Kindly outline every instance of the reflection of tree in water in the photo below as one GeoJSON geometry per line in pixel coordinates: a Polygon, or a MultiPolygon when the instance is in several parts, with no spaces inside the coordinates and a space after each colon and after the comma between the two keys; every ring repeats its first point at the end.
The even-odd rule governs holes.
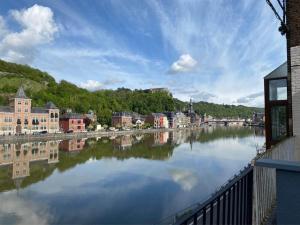
{"type": "Polygon", "coordinates": [[[116,137],[112,140],[108,138],[96,138],[84,140],[71,140],[60,142],[60,149],[58,158],[58,143],[55,145],[54,141],[44,142],[41,144],[35,143],[11,144],[12,151],[8,151],[4,149],[4,145],[0,145],[0,192],[16,188],[15,182],[21,188],[45,179],[52,174],[56,167],[60,171],[64,171],[70,169],[79,164],[85,163],[90,159],[94,159],[99,160],[105,158],[115,158],[119,160],[125,160],[131,158],[141,158],[153,160],[167,160],[172,156],[174,148],[183,143],[190,143],[191,149],[194,142],[208,142],[223,138],[243,138],[253,135],[260,136],[264,135],[262,129],[258,129],[223,127],[208,127],[198,130],[190,130],[186,129],[180,130],[176,130],[172,132],[159,132],[152,134],[148,134],[116,137]],[[17,183],[13,176],[14,171],[13,169],[14,163],[18,162],[17,158],[11,159],[10,163],[4,163],[8,153],[15,154],[24,164],[28,170],[23,177],[14,176],[18,179],[17,183]]]}

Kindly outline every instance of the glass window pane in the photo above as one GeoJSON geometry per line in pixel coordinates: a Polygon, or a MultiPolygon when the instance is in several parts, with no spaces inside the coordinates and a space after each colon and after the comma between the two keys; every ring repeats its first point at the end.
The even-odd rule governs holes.
{"type": "Polygon", "coordinates": [[[276,100],[287,100],[287,80],[285,79],[281,79],[277,80],[270,80],[269,83],[269,87],[270,99],[271,101],[276,100]]]}
{"type": "Polygon", "coordinates": [[[273,106],[271,109],[271,117],[272,135],[272,140],[274,140],[276,141],[281,139],[287,135],[287,123],[286,106],[273,106]]]}

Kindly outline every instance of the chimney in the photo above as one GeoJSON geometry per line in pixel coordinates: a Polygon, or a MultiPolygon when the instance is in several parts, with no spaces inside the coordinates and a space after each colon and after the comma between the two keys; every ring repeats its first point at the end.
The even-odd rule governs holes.
{"type": "Polygon", "coordinates": [[[288,93],[289,93],[288,100],[290,104],[289,113],[289,121],[290,127],[293,132],[293,135],[300,136],[300,0],[287,0],[286,5],[286,15],[288,32],[287,33],[287,52],[288,62],[287,60],[288,66],[288,84],[289,82],[288,93]]]}

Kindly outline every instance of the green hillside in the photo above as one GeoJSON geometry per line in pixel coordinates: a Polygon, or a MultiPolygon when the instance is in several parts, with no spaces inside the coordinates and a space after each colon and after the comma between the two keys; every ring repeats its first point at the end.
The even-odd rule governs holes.
{"type": "MultiPolygon", "coordinates": [[[[63,109],[70,108],[77,112],[84,113],[90,109],[96,112],[98,118],[100,123],[110,124],[110,120],[112,112],[117,111],[132,111],[144,114],[148,114],[152,112],[160,112],[177,110],[187,108],[187,103],[174,98],[165,92],[151,93],[147,93],[142,90],[132,90],[124,88],[120,88],[116,90],[103,90],[92,92],[82,89],[71,83],[63,80],[58,84],[54,78],[47,73],[30,67],[29,66],[10,63],[0,60],[0,105],[4,105],[8,104],[8,99],[15,94],[19,86],[22,84],[26,91],[26,94],[33,99],[33,106],[42,106],[48,101],[53,101],[59,108],[63,109]]],[[[253,108],[242,106],[220,105],[204,102],[194,103],[194,109],[201,114],[205,113],[217,117],[250,117],[254,111],[261,111],[262,109],[253,108]]]]}

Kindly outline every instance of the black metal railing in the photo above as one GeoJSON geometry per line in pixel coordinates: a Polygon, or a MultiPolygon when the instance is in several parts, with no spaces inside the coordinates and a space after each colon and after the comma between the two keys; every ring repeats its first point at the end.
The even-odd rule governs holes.
{"type": "Polygon", "coordinates": [[[178,216],[173,223],[177,225],[216,224],[252,224],[252,211],[253,181],[253,167],[249,164],[241,173],[230,180],[224,185],[206,201],[195,208],[191,209],[178,218],[178,216]]]}

